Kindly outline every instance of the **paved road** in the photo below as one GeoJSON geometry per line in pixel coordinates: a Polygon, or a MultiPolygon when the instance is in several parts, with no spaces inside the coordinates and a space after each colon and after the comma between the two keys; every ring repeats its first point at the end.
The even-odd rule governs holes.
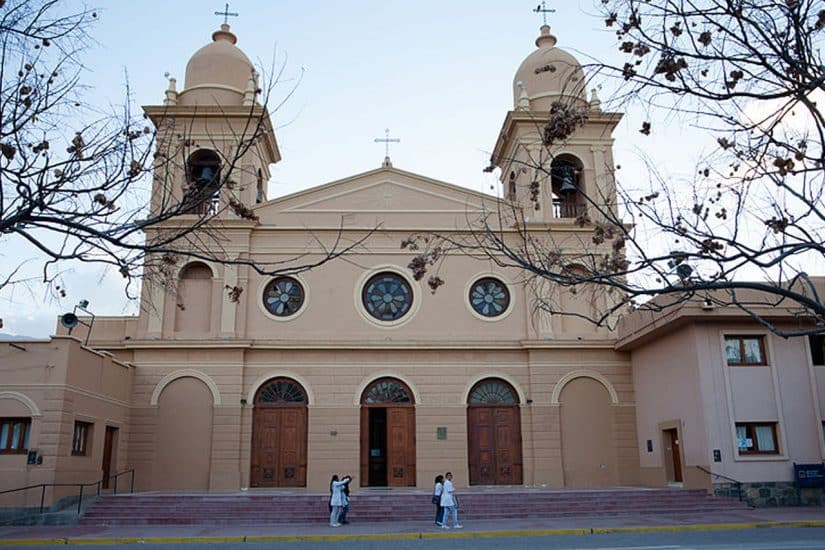
{"type": "MultiPolygon", "coordinates": [[[[72,545],[73,548],[85,548],[89,550],[125,550],[129,549],[150,550],[193,550],[197,549],[214,550],[317,550],[503,550],[507,549],[542,550],[709,550],[825,550],[825,528],[774,528],[724,531],[692,531],[665,533],[631,533],[521,537],[455,538],[412,540],[351,540],[312,542],[266,543],[150,544],[96,545],[72,545]]],[[[27,550],[47,546],[26,546],[27,550]]]]}

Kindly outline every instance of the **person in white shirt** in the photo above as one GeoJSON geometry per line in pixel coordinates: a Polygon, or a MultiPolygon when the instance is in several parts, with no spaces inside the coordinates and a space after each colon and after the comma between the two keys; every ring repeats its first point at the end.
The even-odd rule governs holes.
{"type": "Polygon", "coordinates": [[[440,475],[435,476],[434,485],[434,489],[432,501],[436,508],[435,519],[435,524],[440,527],[443,525],[443,516],[444,510],[441,505],[441,496],[443,492],[443,484],[444,476],[440,475]]]}
{"type": "Polygon", "coordinates": [[[350,483],[352,479],[351,476],[345,476],[340,482],[337,475],[333,475],[330,484],[331,497],[330,502],[331,509],[330,518],[330,527],[340,527],[339,518],[340,513],[345,501],[344,502],[345,497],[343,493],[343,487],[350,483]]]}
{"type": "Polygon", "coordinates": [[[462,525],[460,524],[458,519],[457,504],[454,494],[455,490],[452,480],[453,477],[451,472],[447,472],[445,475],[445,480],[443,486],[441,498],[441,505],[444,509],[441,527],[448,530],[447,520],[451,513],[452,514],[453,520],[453,528],[458,529],[462,528],[462,525]]]}

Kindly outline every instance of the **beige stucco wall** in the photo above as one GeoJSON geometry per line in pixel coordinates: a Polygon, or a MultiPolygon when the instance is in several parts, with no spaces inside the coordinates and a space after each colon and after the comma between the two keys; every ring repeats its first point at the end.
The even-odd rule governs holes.
{"type": "MultiPolygon", "coordinates": [[[[31,417],[29,450],[36,450],[42,458],[42,464],[27,465],[26,454],[0,455],[0,488],[7,489],[43,483],[93,482],[101,479],[105,432],[107,425],[118,429],[117,447],[114,451],[111,473],[119,472],[128,464],[129,406],[133,368],[106,355],[83,347],[79,341],[70,337],[56,337],[49,341],[18,341],[15,347],[7,343],[0,343],[0,417],[31,417]],[[93,423],[86,456],[72,456],[71,451],[74,421],[93,423]]],[[[40,490],[32,490],[5,496],[1,502],[5,506],[39,506],[40,490]]],[[[77,489],[59,489],[54,492],[47,491],[47,504],[54,498],[77,493],[77,489]]]]}
{"type": "MultiPolygon", "coordinates": [[[[662,440],[658,433],[662,427],[679,426],[686,486],[706,486],[710,479],[708,475],[695,470],[696,465],[743,482],[792,481],[792,462],[821,462],[824,456],[821,429],[822,399],[817,372],[821,367],[812,366],[807,345],[801,338],[782,339],[750,323],[736,322],[707,322],[689,324],[647,342],[632,352],[643,478],[646,483],[657,485],[665,482],[663,454],[657,447],[662,440]],[[765,456],[738,456],[734,425],[738,422],[777,422],[780,454],[765,456]],[[768,366],[728,367],[724,355],[724,335],[761,334],[767,343],[768,366]],[[645,439],[653,440],[653,453],[645,452],[645,439]],[[722,462],[713,462],[713,449],[721,451],[722,462]],[[662,388],[679,389],[662,392],[662,388]]],[[[713,482],[725,482],[717,477],[713,482]]]]}
{"type": "Polygon", "coordinates": [[[138,484],[141,489],[158,489],[164,485],[163,477],[157,473],[159,430],[158,400],[177,376],[190,377],[196,375],[211,384],[220,402],[212,407],[212,434],[209,489],[234,489],[249,486],[253,400],[255,392],[269,379],[281,376],[291,377],[302,385],[309,395],[308,418],[308,487],[320,490],[326,487],[331,473],[351,473],[360,486],[360,394],[371,381],[388,375],[404,381],[415,395],[417,485],[428,488],[435,474],[453,470],[459,484],[468,484],[467,427],[466,399],[473,384],[486,377],[499,377],[514,386],[521,402],[522,449],[525,485],[563,486],[559,414],[559,405],[551,403],[561,384],[569,383],[571,371],[603,377],[621,402],[610,407],[617,412],[609,419],[617,442],[615,468],[624,484],[638,481],[637,455],[631,442],[635,440],[633,394],[626,355],[607,350],[535,351],[528,367],[528,355],[520,351],[424,350],[409,349],[393,350],[314,350],[268,349],[263,347],[249,350],[142,350],[134,357],[137,364],[133,394],[131,459],[138,472],[138,484]],[[447,427],[447,440],[436,439],[436,427],[447,427]]]}
{"type": "Polygon", "coordinates": [[[705,412],[701,397],[696,340],[697,336],[693,330],[686,330],[676,335],[670,335],[657,339],[655,343],[633,351],[633,386],[636,393],[636,406],[638,429],[638,446],[643,480],[646,484],[663,485],[666,480],[666,450],[663,444],[662,429],[677,428],[682,445],[683,472],[697,464],[707,465],[706,451],[705,412]],[[652,441],[652,451],[647,450],[647,440],[652,441]]]}

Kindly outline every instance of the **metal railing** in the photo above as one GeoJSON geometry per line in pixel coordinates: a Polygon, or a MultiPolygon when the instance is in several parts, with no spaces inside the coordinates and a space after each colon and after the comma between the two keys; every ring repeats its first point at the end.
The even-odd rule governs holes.
{"type": "MultiPolygon", "coordinates": [[[[101,493],[101,487],[105,479],[105,478],[94,482],[82,483],[48,483],[32,485],[24,487],[2,491],[0,491],[0,495],[8,494],[33,489],[40,488],[41,490],[39,513],[43,513],[44,508],[46,488],[51,487],[75,487],[79,488],[77,514],[81,513],[84,490],[85,487],[96,486],[96,494],[98,497],[101,493]]],[[[134,493],[134,478],[135,470],[132,468],[109,476],[108,480],[114,480],[112,493],[117,495],[117,481],[120,476],[130,474],[130,493],[134,493]]]]}
{"type": "Polygon", "coordinates": [[[582,215],[586,212],[586,205],[569,202],[558,199],[553,199],[552,203],[553,211],[553,217],[557,219],[568,218],[576,218],[582,215]]]}
{"type": "Polygon", "coordinates": [[[713,477],[724,479],[731,482],[735,484],[737,488],[738,498],[740,502],[743,500],[742,495],[742,482],[730,477],[726,476],[722,474],[715,473],[701,466],[696,465],[696,468],[708,474],[713,477]]]}

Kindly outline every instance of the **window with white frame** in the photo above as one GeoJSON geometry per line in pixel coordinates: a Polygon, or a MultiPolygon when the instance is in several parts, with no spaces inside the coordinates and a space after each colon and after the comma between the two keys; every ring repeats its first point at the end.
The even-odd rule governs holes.
{"type": "Polygon", "coordinates": [[[774,455],[779,453],[777,442],[777,424],[770,422],[753,422],[749,423],[736,423],[736,434],[738,451],[739,455],[762,455],[769,454],[774,455]]]}

